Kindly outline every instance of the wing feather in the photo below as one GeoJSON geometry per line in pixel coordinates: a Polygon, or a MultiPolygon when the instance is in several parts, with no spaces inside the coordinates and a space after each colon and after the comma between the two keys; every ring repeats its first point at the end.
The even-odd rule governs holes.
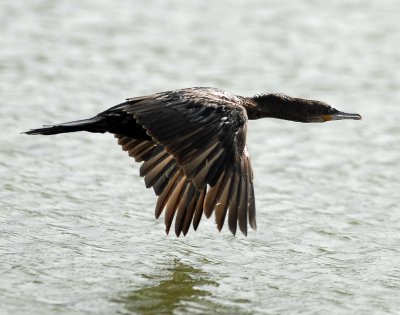
{"type": "Polygon", "coordinates": [[[166,171],[172,167],[174,163],[174,159],[171,155],[167,155],[164,159],[160,160],[158,164],[154,165],[153,169],[148,170],[148,172],[140,176],[144,176],[145,180],[145,184],[147,188],[152,187],[152,185],[154,189],[157,196],[158,195],[158,191],[156,191],[156,187],[155,186],[159,179],[163,176],[164,176],[166,171]]]}
{"type": "MultiPolygon", "coordinates": [[[[180,233],[182,232],[185,221],[186,215],[189,219],[191,216],[190,212],[192,211],[191,205],[193,204],[193,197],[196,191],[189,181],[186,181],[184,191],[180,200],[177,208],[177,212],[175,222],[175,234],[179,237],[180,233]]],[[[190,223],[189,221],[189,225],[190,227],[190,223]]]]}
{"type": "Polygon", "coordinates": [[[211,216],[217,203],[218,199],[219,196],[223,187],[224,174],[222,174],[219,179],[216,185],[210,188],[208,192],[205,197],[204,206],[204,213],[208,219],[211,216]]]}
{"type": "Polygon", "coordinates": [[[242,169],[240,180],[240,189],[241,187],[240,194],[240,199],[238,209],[238,219],[239,227],[241,231],[244,235],[247,235],[247,213],[248,197],[248,193],[247,188],[248,188],[246,176],[246,171],[244,159],[241,159],[240,163],[241,171],[242,169]]]}
{"type": "Polygon", "coordinates": [[[158,198],[155,210],[155,215],[157,219],[161,214],[169,198],[173,191],[175,186],[177,185],[176,181],[182,176],[181,172],[177,171],[168,182],[165,188],[162,192],[158,198]]]}
{"type": "Polygon", "coordinates": [[[152,187],[158,197],[154,216],[159,217],[165,208],[165,222],[167,234],[175,217],[175,232],[178,237],[182,232],[185,236],[191,224],[197,229],[203,213],[209,218],[214,211],[217,227],[221,231],[227,215],[229,230],[235,235],[238,225],[241,232],[247,236],[247,224],[256,229],[255,204],[253,178],[250,161],[245,145],[247,118],[245,109],[239,105],[240,98],[209,88],[199,88],[165,92],[149,96],[129,99],[121,108],[126,114],[134,117],[136,124],[144,127],[149,139],[135,139],[121,135],[116,135],[119,144],[137,161],[143,163],[140,169],[140,175],[144,177],[146,187],[152,187]]]}
{"type": "Polygon", "coordinates": [[[196,206],[193,219],[193,226],[194,230],[197,230],[199,224],[203,213],[204,207],[204,202],[205,196],[207,192],[207,188],[205,188],[205,189],[199,192],[199,196],[197,200],[196,206]]]}
{"type": "Polygon", "coordinates": [[[201,192],[196,190],[194,186],[192,185],[191,184],[190,188],[193,192],[193,196],[186,210],[185,214],[184,223],[183,221],[182,231],[183,235],[186,235],[194,218],[195,211],[198,199],[201,192]]]}
{"type": "Polygon", "coordinates": [[[220,195],[218,199],[218,202],[215,207],[215,215],[216,219],[217,227],[219,231],[222,229],[227,211],[229,206],[229,201],[231,186],[232,180],[232,176],[231,172],[227,172],[223,185],[223,189],[221,186],[221,190],[220,195]]]}
{"type": "Polygon", "coordinates": [[[236,233],[237,228],[238,212],[238,207],[240,195],[239,193],[240,191],[240,178],[241,174],[240,172],[240,168],[237,168],[232,185],[232,189],[231,193],[230,200],[228,219],[228,224],[229,228],[233,235],[237,234],[236,233]]]}
{"type": "Polygon", "coordinates": [[[165,220],[166,230],[166,231],[168,235],[174,216],[176,211],[179,204],[179,202],[183,193],[183,189],[186,185],[186,178],[183,176],[181,176],[175,188],[172,192],[168,199],[166,206],[165,220]]]}

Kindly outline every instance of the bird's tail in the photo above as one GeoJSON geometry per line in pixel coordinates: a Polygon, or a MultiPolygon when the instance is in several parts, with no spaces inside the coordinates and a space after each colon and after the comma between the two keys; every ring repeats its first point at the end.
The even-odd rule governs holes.
{"type": "Polygon", "coordinates": [[[105,125],[104,117],[99,116],[95,116],[95,117],[88,119],[81,120],[59,124],[53,125],[46,125],[41,128],[36,129],[32,129],[23,133],[30,135],[52,135],[56,134],[74,132],[81,131],[85,131],[103,133],[107,131],[107,127],[105,125]]]}

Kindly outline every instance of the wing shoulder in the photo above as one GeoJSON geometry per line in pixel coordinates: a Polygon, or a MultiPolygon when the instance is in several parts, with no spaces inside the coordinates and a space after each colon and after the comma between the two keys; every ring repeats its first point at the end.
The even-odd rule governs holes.
{"type": "Polygon", "coordinates": [[[226,165],[233,162],[243,150],[246,140],[246,133],[247,117],[245,109],[241,106],[239,98],[219,90],[202,88],[203,89],[188,89],[162,93],[156,95],[149,98],[136,100],[127,105],[125,110],[134,116],[138,124],[142,125],[153,139],[164,146],[165,150],[174,156],[178,164],[182,166],[187,177],[193,180],[196,186],[200,188],[207,184],[213,187],[222,173],[226,165]]]}

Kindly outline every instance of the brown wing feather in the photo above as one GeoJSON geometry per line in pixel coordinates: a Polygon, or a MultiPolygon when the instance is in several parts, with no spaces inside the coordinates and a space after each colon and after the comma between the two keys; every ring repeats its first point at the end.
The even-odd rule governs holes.
{"type": "Polygon", "coordinates": [[[232,185],[231,195],[230,198],[230,202],[228,218],[228,224],[229,228],[233,235],[235,235],[236,234],[238,215],[237,216],[238,210],[238,203],[240,196],[240,179],[241,173],[239,168],[237,168],[232,185]]]}
{"type": "Polygon", "coordinates": [[[192,185],[191,185],[191,189],[193,192],[190,203],[189,203],[184,215],[184,223],[183,221],[182,231],[183,235],[186,235],[194,218],[195,211],[197,203],[199,199],[199,194],[200,196],[201,192],[194,189],[196,188],[192,185]]]}
{"type": "Polygon", "coordinates": [[[181,175],[177,184],[168,199],[166,206],[165,220],[166,230],[167,234],[168,234],[176,211],[184,191],[184,189],[186,186],[186,179],[185,177],[181,175]]]}
{"type": "Polygon", "coordinates": [[[165,151],[162,146],[153,141],[131,139],[131,138],[120,135],[114,135],[118,140],[118,144],[122,145],[123,150],[133,152],[129,154],[137,160],[137,155],[143,156],[143,150],[146,149],[147,153],[146,157],[140,169],[140,175],[145,178],[146,187],[151,187],[159,181],[165,178],[166,184],[160,191],[155,191],[158,196],[155,212],[156,219],[160,216],[164,209],[167,208],[165,220],[167,233],[172,223],[175,213],[178,212],[175,221],[175,231],[178,237],[182,231],[185,236],[193,219],[196,218],[196,229],[201,217],[202,211],[196,209],[203,206],[204,192],[197,190],[191,181],[186,178],[181,168],[176,163],[174,157],[165,151]]]}
{"type": "Polygon", "coordinates": [[[233,175],[230,172],[226,174],[224,181],[224,185],[221,189],[220,195],[218,199],[218,202],[215,207],[215,216],[218,230],[220,231],[222,229],[227,211],[229,206],[229,200],[232,180],[232,176],[234,176],[234,172],[233,175]]]}
{"type": "Polygon", "coordinates": [[[199,224],[202,216],[203,214],[203,209],[204,199],[207,192],[207,187],[205,190],[201,191],[198,192],[198,196],[199,194],[196,204],[196,206],[193,218],[193,226],[194,230],[197,230],[199,224]]]}
{"type": "Polygon", "coordinates": [[[186,215],[191,211],[190,207],[192,203],[195,190],[192,189],[190,184],[186,181],[185,186],[185,187],[180,199],[179,204],[177,207],[175,223],[175,232],[178,237],[182,231],[186,215]]]}
{"type": "Polygon", "coordinates": [[[161,214],[164,209],[165,206],[177,183],[175,182],[181,177],[179,177],[181,174],[178,170],[171,178],[168,182],[165,188],[162,192],[158,198],[155,210],[155,217],[158,218],[161,214]]]}
{"type": "Polygon", "coordinates": [[[253,176],[249,158],[245,145],[247,116],[243,107],[237,105],[240,100],[232,95],[221,95],[220,91],[205,89],[204,96],[192,98],[192,90],[188,89],[157,94],[128,100],[123,110],[134,117],[137,124],[144,128],[151,139],[139,140],[117,135],[118,142],[137,162],[143,162],[139,174],[145,178],[146,187],[153,187],[158,197],[155,213],[156,217],[160,216],[164,208],[166,208],[165,219],[167,234],[175,217],[175,232],[179,237],[180,233],[186,234],[191,223],[196,231],[203,213],[208,217],[215,211],[217,229],[222,229],[227,214],[229,228],[234,235],[238,224],[241,231],[246,235],[248,221],[252,228],[256,228],[253,176]]]}

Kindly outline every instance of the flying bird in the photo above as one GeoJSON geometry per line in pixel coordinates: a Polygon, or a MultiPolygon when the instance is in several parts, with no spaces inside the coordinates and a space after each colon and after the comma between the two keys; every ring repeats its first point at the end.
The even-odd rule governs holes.
{"type": "Polygon", "coordinates": [[[231,94],[216,88],[204,87],[196,87],[156,93],[152,95],[129,98],[124,102],[100,113],[92,118],[48,126],[24,132],[29,135],[52,135],[71,132],[84,131],[95,133],[113,133],[122,147],[137,162],[141,163],[140,174],[144,179],[147,188],[152,187],[158,197],[155,209],[157,219],[165,208],[165,222],[167,235],[175,218],[175,232],[178,237],[182,233],[186,236],[191,224],[196,231],[203,214],[208,218],[215,212],[215,219],[218,230],[222,230],[226,216],[229,230],[235,235],[238,226],[243,235],[247,235],[248,223],[252,229],[256,229],[256,212],[252,169],[246,143],[247,121],[263,118],[275,118],[306,123],[348,119],[361,120],[361,115],[341,112],[324,102],[291,97],[283,94],[261,94],[250,98],[231,94]]]}

